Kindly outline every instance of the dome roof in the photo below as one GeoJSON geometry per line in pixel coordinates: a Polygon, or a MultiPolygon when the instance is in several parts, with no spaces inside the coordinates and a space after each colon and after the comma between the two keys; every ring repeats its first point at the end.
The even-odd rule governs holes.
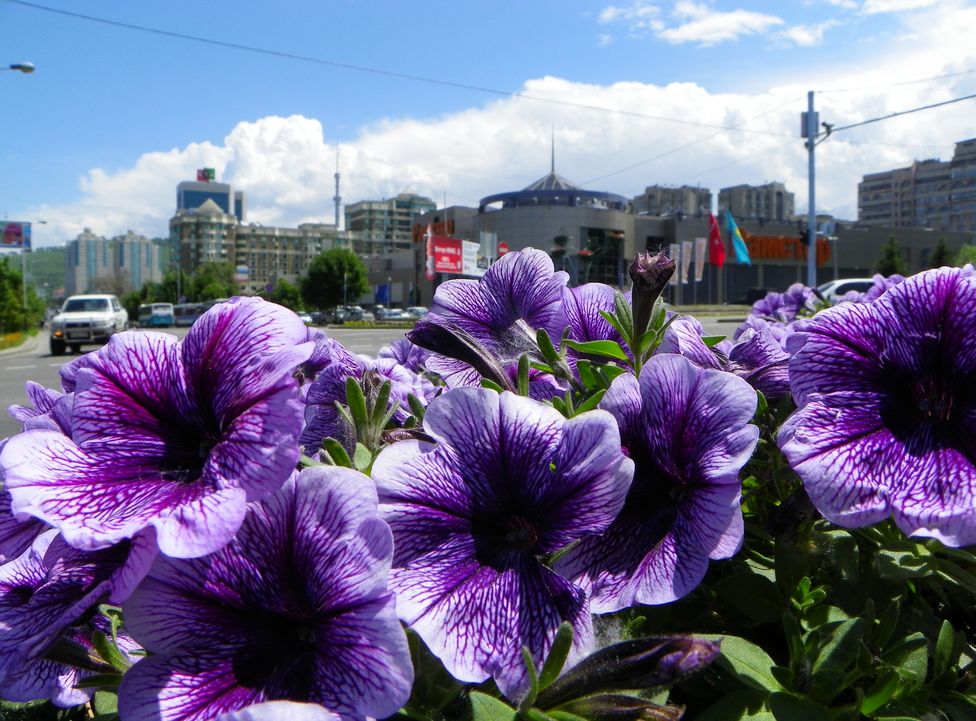
{"type": "Polygon", "coordinates": [[[555,190],[572,191],[582,191],[583,189],[552,171],[550,173],[536,181],[525,187],[523,191],[555,190]]]}

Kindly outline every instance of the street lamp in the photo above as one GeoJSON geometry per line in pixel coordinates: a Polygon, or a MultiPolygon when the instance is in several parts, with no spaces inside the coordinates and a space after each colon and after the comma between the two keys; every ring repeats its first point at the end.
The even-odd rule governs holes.
{"type": "Polygon", "coordinates": [[[21,72],[25,74],[29,74],[34,72],[35,68],[34,64],[30,62],[24,62],[20,63],[10,64],[7,68],[3,68],[4,70],[13,71],[17,71],[21,72]]]}

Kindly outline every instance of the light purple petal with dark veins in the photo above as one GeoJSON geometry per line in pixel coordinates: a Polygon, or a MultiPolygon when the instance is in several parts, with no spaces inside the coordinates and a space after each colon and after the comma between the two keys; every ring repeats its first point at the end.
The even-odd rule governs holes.
{"type": "Polygon", "coordinates": [[[48,698],[56,706],[62,708],[70,708],[87,702],[92,696],[93,689],[78,689],[74,688],[83,675],[78,669],[62,664],[41,659],[35,662],[23,670],[0,681],[0,697],[7,701],[22,703],[48,698]]]}
{"type": "Polygon", "coordinates": [[[501,571],[474,562],[475,549],[470,538],[464,545],[460,541],[455,553],[424,559],[424,563],[392,570],[391,585],[397,596],[397,612],[423,639],[452,675],[460,681],[477,683],[493,676],[504,694],[511,699],[518,699],[527,690],[528,680],[521,654],[521,645],[528,647],[538,668],[551,646],[552,630],[565,620],[574,625],[574,658],[592,643],[592,629],[584,592],[537,562],[501,571]]]}
{"type": "Polygon", "coordinates": [[[790,388],[788,364],[789,356],[768,328],[746,330],[728,351],[729,362],[727,366],[727,370],[744,379],[761,392],[771,401],[775,401],[789,394],[790,388]]]}
{"type": "Polygon", "coordinates": [[[0,490],[0,564],[6,563],[22,554],[42,532],[50,527],[46,524],[25,514],[15,515],[11,510],[11,502],[9,493],[0,490]]]}
{"type": "Polygon", "coordinates": [[[229,712],[218,716],[216,721],[341,721],[340,717],[318,704],[298,703],[286,701],[273,701],[254,705],[239,711],[229,712]]]}
{"type": "Polygon", "coordinates": [[[721,364],[713,352],[703,341],[704,330],[699,321],[689,316],[684,316],[674,320],[665,331],[664,338],[655,353],[666,353],[679,354],[687,358],[703,368],[721,368],[721,364]]]}
{"type": "Polygon", "coordinates": [[[128,670],[124,676],[119,691],[119,714],[127,721],[210,721],[220,714],[239,710],[268,699],[260,689],[250,689],[240,685],[234,673],[233,659],[197,651],[174,656],[152,656],[142,659],[128,670]]]}
{"type": "MultiPolygon", "coordinates": [[[[620,336],[610,323],[601,315],[600,311],[615,312],[615,288],[601,283],[588,283],[571,289],[563,288],[562,298],[568,324],[571,339],[583,342],[599,340],[612,340],[619,343],[620,336]]],[[[555,345],[557,339],[552,339],[555,345]]]]}

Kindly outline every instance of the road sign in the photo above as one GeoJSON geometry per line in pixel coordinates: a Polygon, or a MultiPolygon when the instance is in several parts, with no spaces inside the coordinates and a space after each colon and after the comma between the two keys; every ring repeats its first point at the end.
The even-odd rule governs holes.
{"type": "Polygon", "coordinates": [[[508,244],[504,241],[499,243],[497,247],[498,255],[501,256],[509,252],[510,249],[508,244]]]}

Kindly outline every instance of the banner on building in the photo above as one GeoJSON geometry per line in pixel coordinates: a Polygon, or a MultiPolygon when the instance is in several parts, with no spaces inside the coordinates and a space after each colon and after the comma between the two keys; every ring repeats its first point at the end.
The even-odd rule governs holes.
{"type": "Polygon", "coordinates": [[[2,221],[3,227],[3,237],[0,243],[0,249],[21,249],[29,252],[31,248],[31,222],[9,221],[2,221]]]}
{"type": "Polygon", "coordinates": [[[463,240],[462,243],[462,275],[473,277],[480,277],[484,275],[486,271],[479,261],[480,257],[481,244],[476,242],[463,240]]]}
{"type": "Polygon", "coordinates": [[[209,182],[215,179],[215,168],[202,168],[197,170],[197,182],[209,182]]]}
{"type": "Polygon", "coordinates": [[[695,268],[694,278],[696,282],[701,282],[703,278],[703,273],[707,247],[707,239],[703,237],[699,237],[694,239],[694,246],[695,268]]]}
{"type": "Polygon", "coordinates": [[[235,272],[234,277],[236,282],[241,283],[246,283],[249,279],[249,267],[245,265],[237,265],[235,268],[235,272]]]}
{"type": "Polygon", "coordinates": [[[438,273],[461,274],[463,269],[462,240],[455,238],[440,236],[432,236],[431,243],[434,272],[438,273]]]}
{"type": "Polygon", "coordinates": [[[675,271],[669,282],[672,285],[676,285],[679,283],[681,268],[681,245],[678,243],[671,243],[669,246],[669,256],[675,263],[675,271]]]}
{"type": "Polygon", "coordinates": [[[681,243],[681,261],[680,265],[681,271],[681,283],[686,285],[689,281],[689,271],[692,262],[693,246],[693,241],[687,240],[683,240],[681,243]]]}

